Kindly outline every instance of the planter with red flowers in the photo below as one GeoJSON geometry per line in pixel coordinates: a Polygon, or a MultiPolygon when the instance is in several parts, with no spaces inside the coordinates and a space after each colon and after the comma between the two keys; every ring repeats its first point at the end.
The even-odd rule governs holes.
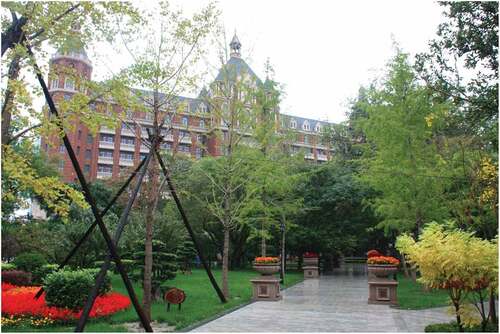
{"type": "Polygon", "coordinates": [[[397,273],[399,264],[399,260],[390,256],[384,256],[376,251],[371,251],[366,254],[368,255],[367,264],[369,276],[368,275],[369,294],[368,303],[373,304],[382,304],[397,305],[397,289],[398,281],[388,277],[397,273]]]}
{"type": "Polygon", "coordinates": [[[253,263],[253,268],[262,275],[251,280],[253,287],[253,300],[264,301],[275,301],[281,299],[280,288],[280,279],[274,276],[273,274],[278,273],[280,269],[280,259],[277,257],[257,257],[253,263]]]}
{"type": "Polygon", "coordinates": [[[307,279],[311,279],[318,278],[319,276],[319,257],[317,253],[311,252],[307,252],[303,254],[303,262],[304,278],[307,279]]]}

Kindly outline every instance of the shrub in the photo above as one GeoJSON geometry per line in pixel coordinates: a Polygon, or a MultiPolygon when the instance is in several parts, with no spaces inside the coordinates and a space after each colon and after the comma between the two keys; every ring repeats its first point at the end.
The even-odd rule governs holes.
{"type": "MultiPolygon", "coordinates": [[[[33,253],[24,253],[19,255],[14,259],[14,263],[17,269],[25,271],[33,274],[35,271],[39,270],[42,266],[47,264],[46,260],[41,254],[33,253]]],[[[32,278],[35,279],[35,273],[32,278]]]]}
{"type": "MultiPolygon", "coordinates": [[[[134,268],[136,261],[128,259],[121,259],[122,264],[127,274],[131,275],[132,272],[134,268]]],[[[113,260],[110,264],[109,271],[113,271],[113,272],[118,274],[118,271],[116,266],[113,260]]],[[[94,263],[94,267],[100,269],[104,263],[104,261],[95,261],[94,263]]]]}
{"type": "Polygon", "coordinates": [[[46,264],[32,271],[32,282],[35,284],[41,284],[43,283],[43,279],[49,274],[55,271],[58,267],[58,265],[52,264],[46,264]]]}
{"type": "Polygon", "coordinates": [[[31,284],[31,273],[26,272],[21,270],[11,270],[3,271],[2,269],[2,282],[4,282],[19,286],[27,286],[31,284]]]}
{"type": "Polygon", "coordinates": [[[1,270],[3,271],[12,270],[16,269],[16,268],[15,264],[11,263],[2,263],[1,266],[1,270]]]}
{"type": "Polygon", "coordinates": [[[366,254],[368,258],[375,257],[383,256],[383,254],[382,254],[378,251],[374,249],[371,250],[366,253],[366,254]]]}
{"type": "MultiPolygon", "coordinates": [[[[75,310],[83,307],[88,295],[95,283],[95,279],[99,271],[98,269],[84,269],[80,270],[72,271],[67,270],[54,272],[46,276],[44,280],[44,289],[46,292],[45,299],[48,306],[64,307],[75,310]]],[[[103,295],[111,289],[110,279],[107,275],[99,291],[99,295],[103,295]]]]}
{"type": "MultiPolygon", "coordinates": [[[[459,332],[459,328],[456,321],[454,321],[450,323],[440,323],[427,325],[424,330],[426,332],[459,332]]],[[[472,327],[463,329],[466,332],[479,332],[483,331],[481,327],[477,325],[472,327]]],[[[485,331],[488,332],[498,332],[498,327],[490,323],[489,323],[485,331]]]]}
{"type": "Polygon", "coordinates": [[[368,257],[367,263],[370,264],[378,264],[395,265],[399,265],[400,261],[397,259],[393,257],[388,256],[374,256],[369,258],[368,257]]]}

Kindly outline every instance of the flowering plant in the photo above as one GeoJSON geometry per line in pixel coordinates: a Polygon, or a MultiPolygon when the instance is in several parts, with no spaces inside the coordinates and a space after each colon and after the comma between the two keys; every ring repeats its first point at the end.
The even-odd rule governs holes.
{"type": "Polygon", "coordinates": [[[318,254],[314,252],[305,252],[303,255],[304,258],[317,258],[318,256],[318,254]]]}
{"type": "Polygon", "coordinates": [[[368,258],[367,263],[370,264],[376,264],[395,265],[399,265],[400,261],[397,259],[393,257],[389,256],[376,256],[368,258]]]}
{"type": "Polygon", "coordinates": [[[256,257],[254,261],[254,263],[259,264],[274,264],[279,263],[279,258],[277,257],[256,257]]]}
{"type": "Polygon", "coordinates": [[[366,253],[366,254],[368,258],[375,257],[383,256],[380,252],[374,249],[370,250],[366,253]]]}
{"type": "MultiPolygon", "coordinates": [[[[10,284],[2,283],[2,325],[5,318],[9,317],[9,319],[18,318],[35,317],[33,325],[40,326],[52,323],[51,320],[58,321],[65,321],[77,319],[81,316],[82,310],[75,311],[67,308],[48,306],[45,300],[45,293],[38,299],[34,299],[35,294],[39,291],[39,287],[13,287],[10,284]]],[[[112,292],[101,296],[98,296],[90,313],[90,318],[94,318],[107,316],[130,307],[130,300],[122,294],[112,292]]]]}

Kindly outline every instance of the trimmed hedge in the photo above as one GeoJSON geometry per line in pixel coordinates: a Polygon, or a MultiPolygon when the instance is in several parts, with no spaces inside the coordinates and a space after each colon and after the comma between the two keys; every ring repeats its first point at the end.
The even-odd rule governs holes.
{"type": "Polygon", "coordinates": [[[47,260],[40,254],[36,253],[24,253],[17,256],[16,257],[13,262],[16,266],[16,268],[31,273],[35,270],[42,267],[42,266],[47,264],[47,260]]]}
{"type": "MultiPolygon", "coordinates": [[[[95,283],[96,277],[99,271],[98,269],[84,269],[74,271],[66,270],[54,272],[47,275],[43,281],[44,289],[46,292],[45,299],[48,306],[65,307],[75,310],[80,309],[84,306],[87,297],[95,283]]],[[[111,290],[111,282],[109,276],[107,275],[99,291],[99,295],[103,295],[111,290]]]]}
{"type": "Polygon", "coordinates": [[[2,263],[1,265],[1,269],[2,271],[6,270],[4,271],[11,270],[15,270],[16,268],[15,264],[11,263],[2,263]]]}
{"type": "MultiPolygon", "coordinates": [[[[123,265],[126,272],[130,275],[132,272],[136,264],[136,260],[126,259],[121,259],[122,265],[123,265]]],[[[118,272],[115,264],[113,261],[110,263],[110,267],[109,270],[114,272],[114,273],[118,274],[118,272]]],[[[95,268],[96,268],[100,269],[101,267],[104,263],[104,261],[95,261],[94,264],[95,268]]]]}
{"type": "MultiPolygon", "coordinates": [[[[456,321],[448,323],[439,323],[435,324],[427,325],[424,330],[426,332],[459,332],[459,329],[457,325],[456,321]]],[[[464,332],[482,332],[481,325],[476,325],[472,327],[464,327],[464,332]]],[[[488,323],[486,328],[486,332],[498,332],[498,327],[493,325],[492,323],[488,323]]]]}
{"type": "Polygon", "coordinates": [[[2,270],[2,282],[4,282],[12,284],[18,286],[27,286],[31,285],[32,277],[31,273],[26,272],[21,270],[2,270]]]}
{"type": "Polygon", "coordinates": [[[32,280],[34,284],[43,284],[43,279],[49,274],[56,271],[58,267],[58,265],[54,264],[46,264],[39,268],[38,268],[32,272],[32,280]]]}

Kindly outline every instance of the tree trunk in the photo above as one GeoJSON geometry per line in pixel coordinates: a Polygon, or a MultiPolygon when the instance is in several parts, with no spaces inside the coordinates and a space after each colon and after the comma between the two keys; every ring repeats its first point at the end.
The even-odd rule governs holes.
{"type": "Polygon", "coordinates": [[[1,145],[7,144],[10,138],[10,127],[12,114],[12,110],[14,97],[14,93],[12,89],[12,85],[11,81],[17,80],[19,74],[20,66],[20,56],[16,55],[11,62],[9,66],[8,75],[9,80],[7,84],[7,88],[5,92],[4,101],[2,108],[2,114],[1,137],[1,145]]]}
{"type": "Polygon", "coordinates": [[[496,325],[498,321],[496,311],[496,307],[495,300],[496,300],[494,291],[491,289],[490,288],[489,305],[489,317],[493,325],[496,325]]]}
{"type": "Polygon", "coordinates": [[[453,302],[454,304],[456,317],[458,329],[459,329],[459,332],[464,332],[464,329],[462,324],[460,315],[459,314],[459,309],[460,307],[458,302],[453,302]]]}
{"type": "Polygon", "coordinates": [[[266,241],[264,233],[264,228],[262,224],[262,231],[261,229],[262,234],[261,245],[261,256],[264,257],[266,256],[266,241]]]}
{"type": "Polygon", "coordinates": [[[402,264],[404,275],[406,278],[409,278],[409,272],[407,264],[405,259],[405,255],[403,253],[401,257],[402,261],[402,264]]]}
{"type": "Polygon", "coordinates": [[[229,253],[230,233],[229,228],[224,227],[224,241],[222,267],[223,270],[222,275],[222,288],[224,296],[228,299],[229,299],[229,288],[228,281],[229,253]]]}

